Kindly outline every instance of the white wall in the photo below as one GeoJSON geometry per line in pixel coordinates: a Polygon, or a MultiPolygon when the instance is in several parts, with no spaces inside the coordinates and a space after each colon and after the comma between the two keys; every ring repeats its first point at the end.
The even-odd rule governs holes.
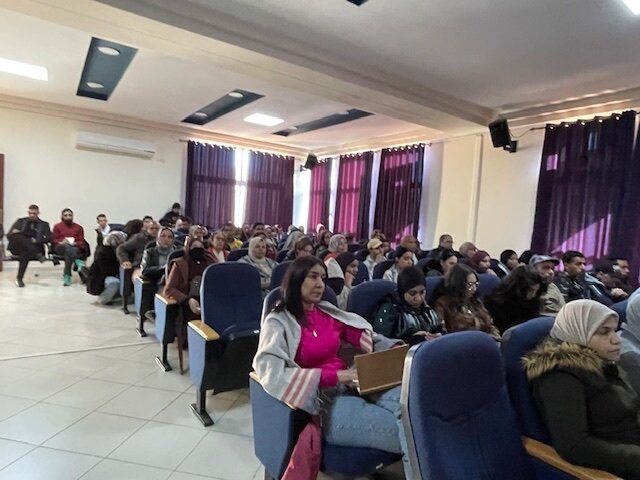
{"type": "Polygon", "coordinates": [[[95,216],[99,213],[106,213],[110,221],[120,223],[149,214],[156,218],[164,214],[174,201],[183,202],[184,169],[187,146],[176,138],[151,133],[110,127],[58,117],[5,109],[0,109],[0,153],[5,153],[5,172],[4,225],[7,230],[15,219],[26,215],[27,206],[33,202],[39,205],[42,218],[53,224],[59,222],[60,212],[65,206],[74,210],[75,220],[85,228],[86,236],[93,248],[95,244],[95,216]],[[79,130],[137,139],[157,144],[157,153],[152,160],[80,150],[75,149],[75,134],[79,130]]]}

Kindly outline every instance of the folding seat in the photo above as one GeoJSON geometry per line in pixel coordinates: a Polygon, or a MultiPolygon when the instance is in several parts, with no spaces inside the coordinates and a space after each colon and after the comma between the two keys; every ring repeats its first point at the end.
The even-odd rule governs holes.
{"type": "Polygon", "coordinates": [[[291,261],[287,261],[279,264],[273,269],[271,278],[270,291],[280,286],[288,268],[292,262],[291,261]]]}
{"type": "Polygon", "coordinates": [[[355,252],[354,253],[355,257],[357,258],[359,262],[364,262],[369,254],[368,250],[366,248],[364,249],[360,249],[355,252]]]}
{"type": "Polygon", "coordinates": [[[372,277],[374,278],[372,279],[381,279],[386,271],[387,270],[393,266],[395,262],[394,260],[384,260],[376,265],[374,268],[372,277]]]}
{"type": "Polygon", "coordinates": [[[230,251],[228,256],[227,259],[228,262],[232,262],[236,261],[245,256],[249,253],[247,248],[241,248],[234,250],[230,251]]]}
{"type": "Polygon", "coordinates": [[[197,390],[197,402],[191,405],[191,409],[205,427],[214,424],[206,410],[205,396],[207,390],[213,390],[213,394],[247,387],[253,358],[256,352],[258,344],[262,303],[262,296],[259,273],[255,267],[242,263],[224,263],[210,265],[204,272],[200,289],[201,311],[202,319],[188,322],[189,364],[190,377],[197,390]]]}
{"type": "Polygon", "coordinates": [[[353,288],[349,296],[347,304],[347,311],[355,313],[361,316],[371,323],[374,313],[374,309],[385,296],[391,294],[396,288],[396,284],[387,280],[376,279],[363,283],[353,288]]]}
{"type": "Polygon", "coordinates": [[[482,300],[486,297],[490,295],[498,286],[501,282],[500,278],[495,275],[483,273],[478,275],[479,283],[477,290],[477,296],[482,300]]]}
{"type": "Polygon", "coordinates": [[[626,320],[626,312],[628,303],[628,299],[612,304],[610,308],[616,312],[619,316],[619,328],[626,320]]]}
{"type": "Polygon", "coordinates": [[[415,266],[424,272],[424,270],[428,262],[432,261],[428,258],[423,258],[419,260],[418,261],[415,266]]]}
{"type": "Polygon", "coordinates": [[[434,297],[435,293],[444,281],[444,277],[440,276],[435,277],[426,277],[426,300],[431,306],[434,301],[434,297]]]}
{"type": "Polygon", "coordinates": [[[361,262],[358,266],[358,271],[356,276],[353,282],[353,286],[356,286],[364,282],[370,281],[369,280],[369,271],[367,267],[367,266],[362,263],[361,262]]]}

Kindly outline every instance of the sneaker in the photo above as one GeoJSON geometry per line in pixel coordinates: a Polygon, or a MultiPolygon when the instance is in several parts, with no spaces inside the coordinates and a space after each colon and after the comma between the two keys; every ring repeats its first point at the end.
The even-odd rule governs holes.
{"type": "Polygon", "coordinates": [[[16,278],[15,282],[16,286],[20,288],[24,288],[26,286],[21,278],[16,278]]]}
{"type": "Polygon", "coordinates": [[[81,269],[86,267],[86,265],[85,261],[78,259],[77,258],[74,262],[74,270],[76,271],[80,271],[81,269]]]}
{"type": "Polygon", "coordinates": [[[71,284],[72,278],[71,280],[71,275],[65,274],[63,276],[63,286],[70,286],[71,284]]]}

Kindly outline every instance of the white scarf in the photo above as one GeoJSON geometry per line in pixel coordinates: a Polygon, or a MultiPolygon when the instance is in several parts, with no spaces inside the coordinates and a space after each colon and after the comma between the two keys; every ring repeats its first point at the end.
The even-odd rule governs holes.
{"type": "Polygon", "coordinates": [[[551,337],[561,341],[587,346],[591,338],[608,318],[613,314],[618,319],[618,314],[614,311],[602,304],[592,300],[576,300],[565,305],[559,312],[550,333],[551,337]]]}

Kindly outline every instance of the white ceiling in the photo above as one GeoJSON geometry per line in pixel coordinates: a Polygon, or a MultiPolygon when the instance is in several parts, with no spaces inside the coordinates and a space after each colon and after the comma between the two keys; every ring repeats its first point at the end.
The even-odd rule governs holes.
{"type": "Polygon", "coordinates": [[[197,129],[315,151],[420,136],[425,139],[476,131],[501,113],[511,118],[533,117],[600,105],[609,111],[611,101],[640,102],[640,20],[630,15],[617,0],[370,0],[359,8],[343,0],[98,0],[0,0],[3,27],[0,31],[0,57],[47,66],[51,81],[38,82],[0,73],[0,93],[178,127],[182,118],[237,87],[266,95],[262,99],[197,129]],[[93,35],[140,48],[138,53],[109,102],[104,102],[75,96],[88,46],[93,35]],[[285,138],[272,135],[275,130],[355,107],[374,112],[373,116],[330,128],[285,138]],[[252,126],[241,119],[257,111],[283,117],[287,123],[274,128],[252,126]]]}

